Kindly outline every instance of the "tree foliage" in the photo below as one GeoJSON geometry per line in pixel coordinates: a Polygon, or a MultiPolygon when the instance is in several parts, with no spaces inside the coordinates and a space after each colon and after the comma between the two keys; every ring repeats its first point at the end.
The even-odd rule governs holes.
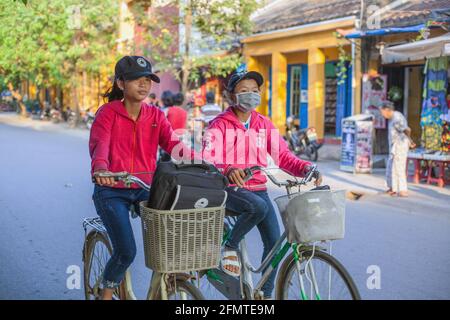
{"type": "Polygon", "coordinates": [[[225,76],[241,63],[241,57],[238,51],[240,37],[250,33],[252,25],[250,16],[257,6],[257,0],[166,0],[163,6],[158,6],[154,3],[150,6],[151,1],[141,1],[133,6],[137,24],[143,28],[145,37],[145,47],[140,49],[154,61],[160,70],[170,72],[182,82],[182,90],[186,90],[189,86],[188,82],[197,81],[200,77],[225,76]],[[230,50],[234,53],[229,54],[230,50]]]}
{"type": "Polygon", "coordinates": [[[59,87],[76,86],[76,79],[81,71],[94,74],[100,73],[102,69],[108,67],[116,59],[115,50],[116,31],[118,27],[118,0],[105,0],[101,1],[91,0],[78,1],[74,0],[29,0],[27,1],[0,1],[0,72],[5,82],[18,84],[18,82],[26,79],[41,87],[55,86],[59,87]]]}

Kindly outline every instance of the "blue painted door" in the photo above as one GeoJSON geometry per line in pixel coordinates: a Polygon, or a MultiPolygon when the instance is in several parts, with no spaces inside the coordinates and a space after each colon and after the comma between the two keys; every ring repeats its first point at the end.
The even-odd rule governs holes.
{"type": "Polygon", "coordinates": [[[300,124],[301,128],[308,128],[308,65],[306,64],[301,64],[301,93],[300,114],[300,124]]]}
{"type": "Polygon", "coordinates": [[[288,67],[287,91],[286,108],[286,116],[294,115],[298,117],[300,121],[300,128],[308,128],[308,104],[307,100],[308,80],[308,69],[306,64],[289,64],[288,67]]]}
{"type": "Polygon", "coordinates": [[[352,99],[351,95],[352,91],[352,69],[350,65],[347,65],[346,78],[342,81],[338,81],[337,93],[336,116],[336,136],[341,136],[342,130],[342,119],[351,115],[351,107],[352,99]]]}

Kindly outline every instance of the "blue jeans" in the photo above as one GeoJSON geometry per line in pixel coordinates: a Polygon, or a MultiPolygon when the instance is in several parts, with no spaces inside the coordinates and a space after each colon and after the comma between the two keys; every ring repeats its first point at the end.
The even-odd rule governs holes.
{"type": "MultiPolygon", "coordinates": [[[[236,191],[232,188],[227,188],[228,196],[226,205],[227,209],[240,214],[233,228],[225,246],[229,248],[237,250],[240,242],[249,231],[256,225],[260,233],[263,244],[263,249],[262,262],[273,247],[280,236],[280,231],[276,213],[268,194],[267,191],[251,191],[240,188],[236,191]]],[[[262,288],[265,297],[271,297],[273,289],[277,270],[275,268],[269,278],[262,288]]]]}
{"type": "Polygon", "coordinates": [[[130,206],[134,203],[137,213],[139,209],[139,202],[148,200],[149,192],[142,189],[114,188],[95,185],[93,199],[97,213],[100,217],[104,224],[112,244],[113,252],[111,257],[105,267],[102,283],[105,288],[115,288],[119,286],[125,275],[127,269],[133,261],[136,255],[136,245],[129,215],[130,206]]]}

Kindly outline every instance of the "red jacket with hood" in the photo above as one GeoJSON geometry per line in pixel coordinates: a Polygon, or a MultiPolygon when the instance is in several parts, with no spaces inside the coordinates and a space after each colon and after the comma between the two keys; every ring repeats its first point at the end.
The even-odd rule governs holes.
{"type": "MultiPolygon", "coordinates": [[[[102,106],[97,113],[90,132],[89,148],[91,159],[91,174],[102,169],[114,172],[126,171],[137,176],[150,185],[154,174],[148,172],[154,172],[156,167],[156,158],[159,144],[167,152],[171,154],[173,149],[180,143],[178,136],[174,134],[170,124],[162,111],[156,107],[142,103],[139,118],[135,121],[130,118],[122,101],[116,100],[102,106]]],[[[126,187],[120,181],[115,187],[120,188],[126,187]]],[[[134,183],[131,188],[140,188],[134,183]]],[[[184,155],[182,150],[179,155],[184,155]]]]}
{"type": "MultiPolygon", "coordinates": [[[[312,163],[297,158],[288,148],[287,144],[279,132],[274,126],[270,119],[253,110],[250,121],[249,130],[247,130],[233,111],[233,107],[230,107],[215,118],[210,124],[205,135],[203,155],[206,160],[213,163],[219,168],[223,170],[224,175],[227,175],[231,168],[240,168],[242,169],[257,165],[263,167],[267,167],[267,156],[270,155],[274,161],[276,165],[295,176],[302,176],[306,173],[304,169],[312,163]]],[[[251,180],[247,181],[244,187],[249,190],[253,191],[266,190],[266,186],[267,178],[263,173],[257,172],[251,180]]]]}

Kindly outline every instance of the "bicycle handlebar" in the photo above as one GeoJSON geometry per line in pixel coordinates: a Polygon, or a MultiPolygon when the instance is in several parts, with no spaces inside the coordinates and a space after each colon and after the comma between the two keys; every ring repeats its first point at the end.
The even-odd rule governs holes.
{"type": "MultiPolygon", "coordinates": [[[[310,182],[313,176],[317,171],[317,165],[313,165],[310,171],[299,182],[297,179],[294,181],[292,180],[280,181],[271,174],[266,168],[259,166],[254,166],[249,168],[243,169],[246,175],[243,181],[247,181],[253,176],[256,171],[263,171],[266,175],[276,186],[281,187],[285,186],[288,187],[293,187],[302,185],[306,185],[309,181],[310,182]]],[[[134,176],[127,172],[123,171],[124,172],[109,172],[111,173],[101,172],[95,175],[98,177],[112,178],[116,181],[120,181],[124,182],[128,186],[134,183],[138,184],[140,186],[144,189],[148,191],[150,190],[150,186],[140,179],[138,177],[134,176]]],[[[292,176],[292,174],[282,169],[281,170],[292,176]]],[[[94,175],[93,182],[96,183],[94,175]]]]}
{"type": "MultiPolygon", "coordinates": [[[[126,185],[130,185],[131,183],[135,183],[142,187],[144,189],[148,191],[150,190],[150,185],[147,184],[143,181],[137,177],[132,175],[127,172],[123,171],[124,172],[118,172],[112,173],[101,172],[95,175],[98,177],[111,178],[113,178],[115,182],[116,181],[121,181],[125,183],[126,185]]],[[[93,181],[95,182],[95,177],[93,177],[93,181]]]]}
{"type": "MultiPolygon", "coordinates": [[[[313,165],[310,171],[299,181],[297,179],[294,181],[292,180],[280,181],[273,176],[266,168],[259,166],[255,166],[248,168],[244,169],[246,176],[243,180],[247,181],[253,176],[256,171],[260,171],[264,172],[269,179],[276,185],[279,187],[286,186],[292,187],[306,184],[311,181],[313,176],[317,171],[317,165],[313,165]]],[[[292,176],[292,174],[280,168],[284,172],[292,176]]]]}

